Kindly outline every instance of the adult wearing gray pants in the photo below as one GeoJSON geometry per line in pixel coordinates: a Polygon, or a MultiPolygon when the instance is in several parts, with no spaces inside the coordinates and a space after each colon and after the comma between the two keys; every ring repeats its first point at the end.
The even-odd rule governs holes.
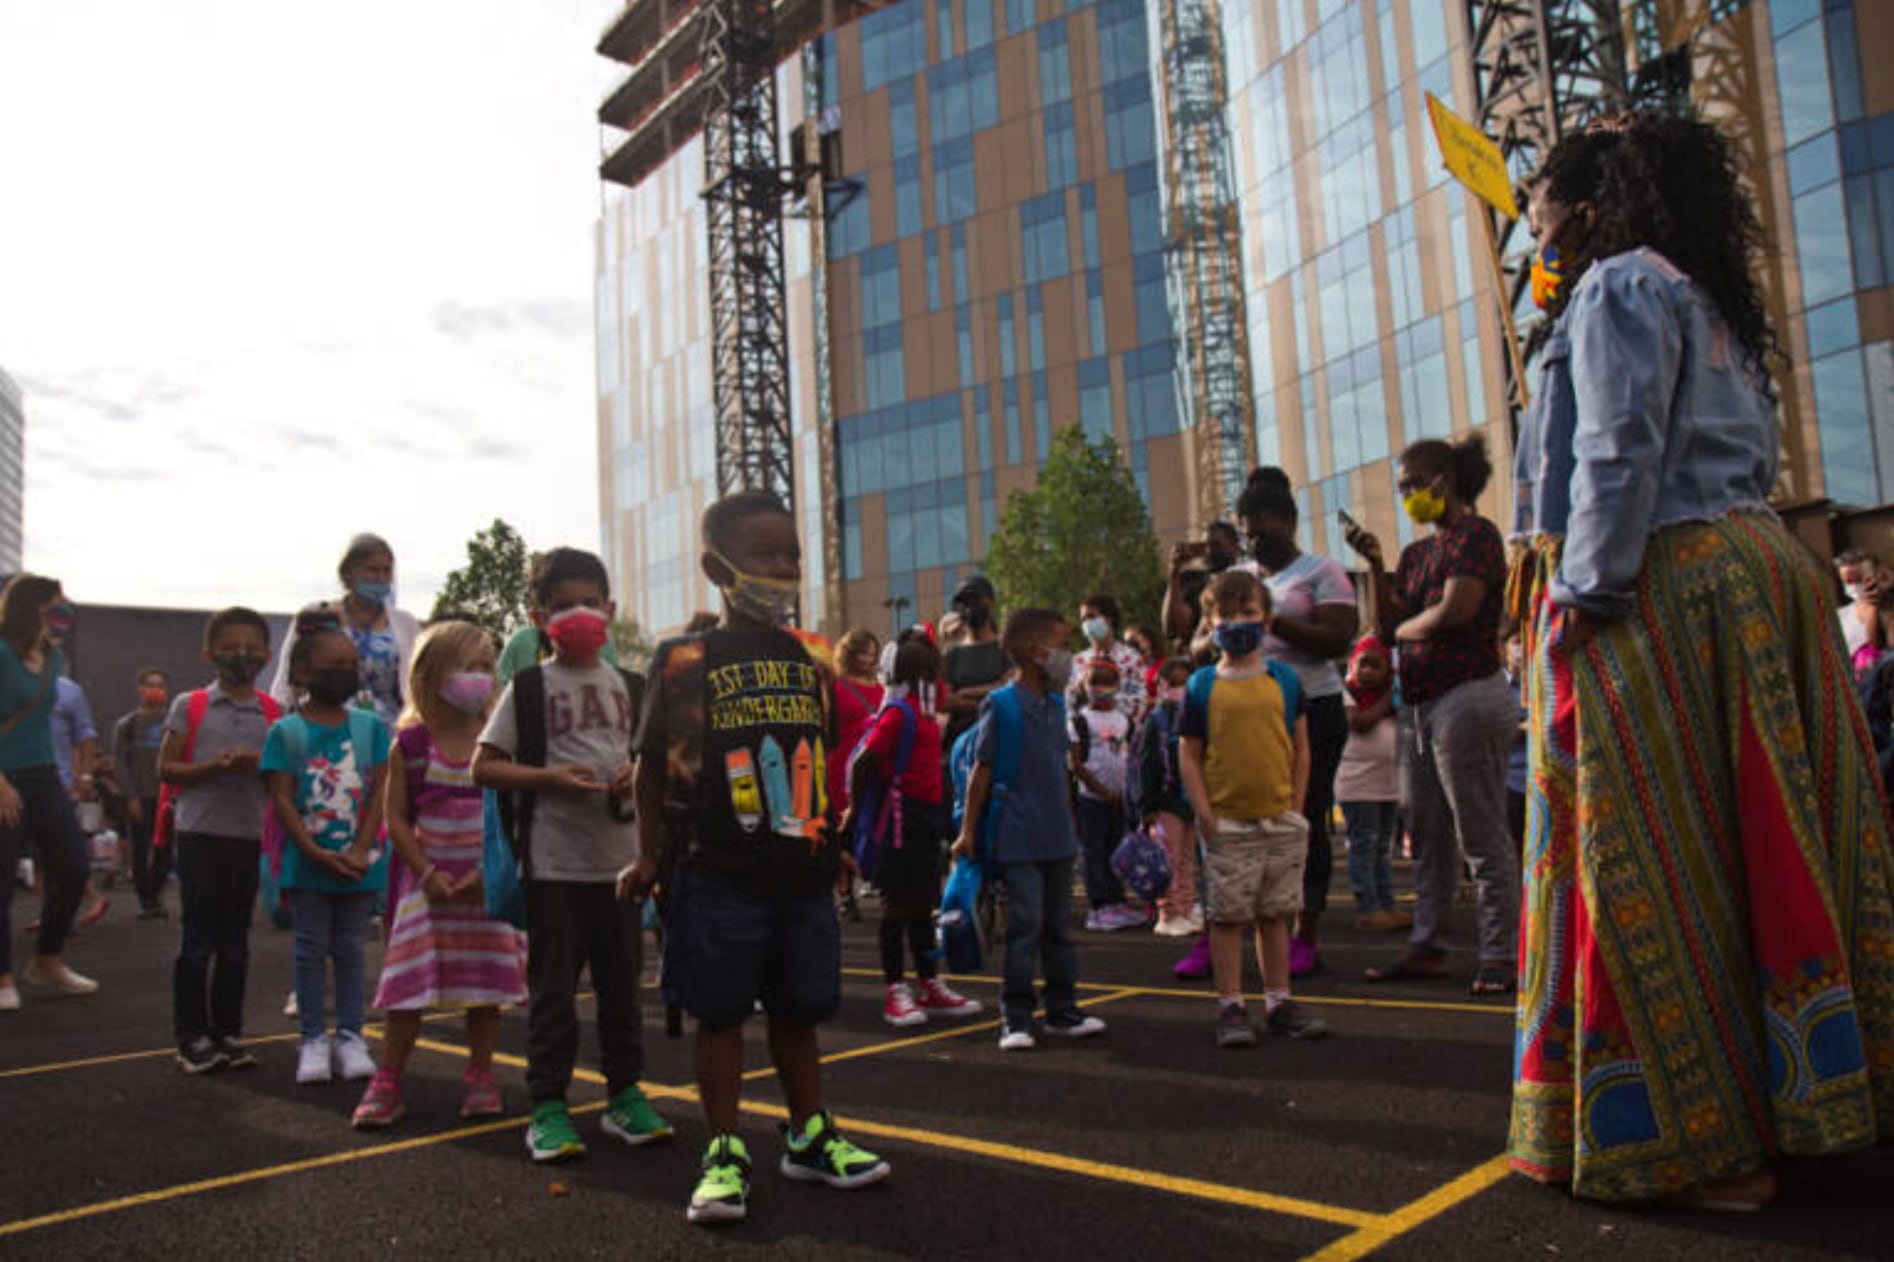
{"type": "Polygon", "coordinates": [[[1403,453],[1398,477],[1403,508],[1414,522],[1433,531],[1404,550],[1394,576],[1387,575],[1379,540],[1355,526],[1348,541],[1369,566],[1381,636],[1398,645],[1401,687],[1401,791],[1415,854],[1416,908],[1407,952],[1389,966],[1366,970],[1371,982],[1435,978],[1447,975],[1446,944],[1462,853],[1474,875],[1478,902],[1479,960],[1473,994],[1506,994],[1514,989],[1520,874],[1506,816],[1505,777],[1516,716],[1501,669],[1498,635],[1506,575],[1505,549],[1499,530],[1472,507],[1493,472],[1482,437],[1474,436],[1457,443],[1419,442],[1403,453]]]}

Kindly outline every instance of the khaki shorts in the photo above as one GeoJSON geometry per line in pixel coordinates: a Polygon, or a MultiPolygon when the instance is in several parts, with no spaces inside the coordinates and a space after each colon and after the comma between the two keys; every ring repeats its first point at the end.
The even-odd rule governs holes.
{"type": "Polygon", "coordinates": [[[1300,814],[1286,812],[1273,818],[1256,820],[1219,819],[1216,836],[1205,838],[1205,865],[1209,888],[1209,919],[1213,924],[1248,924],[1260,919],[1288,917],[1297,914],[1303,907],[1303,877],[1307,859],[1310,826],[1300,814]]]}

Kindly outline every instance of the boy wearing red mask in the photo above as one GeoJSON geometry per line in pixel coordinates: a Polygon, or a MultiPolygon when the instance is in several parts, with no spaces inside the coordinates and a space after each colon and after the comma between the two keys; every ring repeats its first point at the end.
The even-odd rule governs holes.
{"type": "Polygon", "coordinates": [[[140,904],[139,919],[161,918],[165,913],[160,899],[169,863],[169,849],[154,849],[151,842],[160,785],[157,766],[169,705],[168,680],[162,670],[147,666],[136,678],[140,707],[120,718],[114,728],[113,757],[126,798],[125,812],[130,834],[132,879],[140,904]]]}
{"type": "Polygon", "coordinates": [[[476,783],[507,797],[512,845],[522,864],[528,929],[528,1084],[534,1106],[526,1143],[535,1162],[561,1161],[584,1154],[565,1099],[577,1056],[579,1037],[576,994],[580,971],[589,965],[596,994],[600,1046],[610,1103],[600,1122],[604,1133],[633,1147],[669,1137],[672,1129],[652,1108],[637,1083],[644,1069],[640,1004],[641,935],[637,908],[616,896],[617,875],[637,858],[638,840],[629,805],[632,790],[631,739],[643,691],[643,677],[613,668],[600,660],[615,612],[606,571],[597,555],[560,547],[548,553],[535,576],[533,620],[553,643],[553,659],[514,674],[482,734],[472,767],[476,783]]]}

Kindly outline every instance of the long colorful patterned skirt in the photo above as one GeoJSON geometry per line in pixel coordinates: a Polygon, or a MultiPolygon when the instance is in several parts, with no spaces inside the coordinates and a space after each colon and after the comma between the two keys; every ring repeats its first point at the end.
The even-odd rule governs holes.
{"type": "Polygon", "coordinates": [[[1662,531],[1649,544],[1634,615],[1610,627],[1574,660],[1562,648],[1558,614],[1544,594],[1559,561],[1556,544],[1539,544],[1516,569],[1514,609],[1528,627],[1531,768],[1514,1096],[1509,1149],[1515,1170],[1602,1201],[1648,1199],[1763,1168],[1775,1155],[1835,1152],[1894,1135],[1894,879],[1886,809],[1818,567],[1785,530],[1765,514],[1737,514],[1662,531]]]}

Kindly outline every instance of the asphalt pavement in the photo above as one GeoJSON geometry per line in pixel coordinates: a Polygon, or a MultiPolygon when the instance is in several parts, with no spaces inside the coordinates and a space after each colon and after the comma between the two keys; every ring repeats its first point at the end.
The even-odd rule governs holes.
{"type": "MultiPolygon", "coordinates": [[[[683,1211],[706,1136],[691,1096],[689,1041],[666,1037],[656,1005],[645,1012],[650,1093],[678,1130],[672,1142],[631,1151],[597,1133],[603,1087],[591,1073],[571,1093],[591,1153],[560,1168],[531,1165],[522,1146],[524,1014],[507,1014],[500,1049],[509,1117],[471,1126],[456,1115],[465,1033],[451,1014],[430,1019],[408,1079],[408,1118],[386,1133],[357,1134],[347,1124],[360,1084],[294,1085],[295,1033],[280,1011],[290,982],[290,937],[265,926],[253,932],[248,1023],[262,1061],[258,1070],[185,1078],[171,1060],[169,980],[177,923],[133,920],[123,889],[111,914],[69,948],[71,963],[103,982],[99,996],[71,1000],[28,989],[24,1011],[0,1016],[0,1259],[343,1258],[363,1257],[652,1258],[705,1254],[835,1258],[1358,1258],[1883,1259],[1894,1257],[1894,1147],[1784,1165],[1781,1203],[1754,1216],[1595,1207],[1505,1173],[1511,1005],[1467,996],[1465,959],[1457,980],[1371,987],[1360,970],[1395,953],[1397,940],[1352,931],[1339,910],[1324,949],[1326,971],[1299,989],[1333,1032],[1321,1043],[1266,1039],[1252,1051],[1217,1051],[1207,986],[1170,976],[1180,946],[1142,931],[1081,935],[1086,1004],[1110,1025],[1103,1038],[1005,1055],[996,1049],[994,976],[955,982],[988,1010],[969,1020],[898,1032],[884,1025],[872,922],[847,928],[844,1013],[824,1034],[828,1099],[853,1139],[892,1161],[886,1184],[852,1194],[785,1180],[775,1171],[781,1098],[753,1029],[745,1126],[757,1167],[748,1222],[712,1231],[687,1225],[683,1211]]],[[[23,897],[14,906],[15,935],[35,911],[23,897]]],[[[22,963],[32,942],[16,935],[13,958],[22,963]]],[[[588,1027],[581,1063],[596,1063],[588,1027]]]]}

